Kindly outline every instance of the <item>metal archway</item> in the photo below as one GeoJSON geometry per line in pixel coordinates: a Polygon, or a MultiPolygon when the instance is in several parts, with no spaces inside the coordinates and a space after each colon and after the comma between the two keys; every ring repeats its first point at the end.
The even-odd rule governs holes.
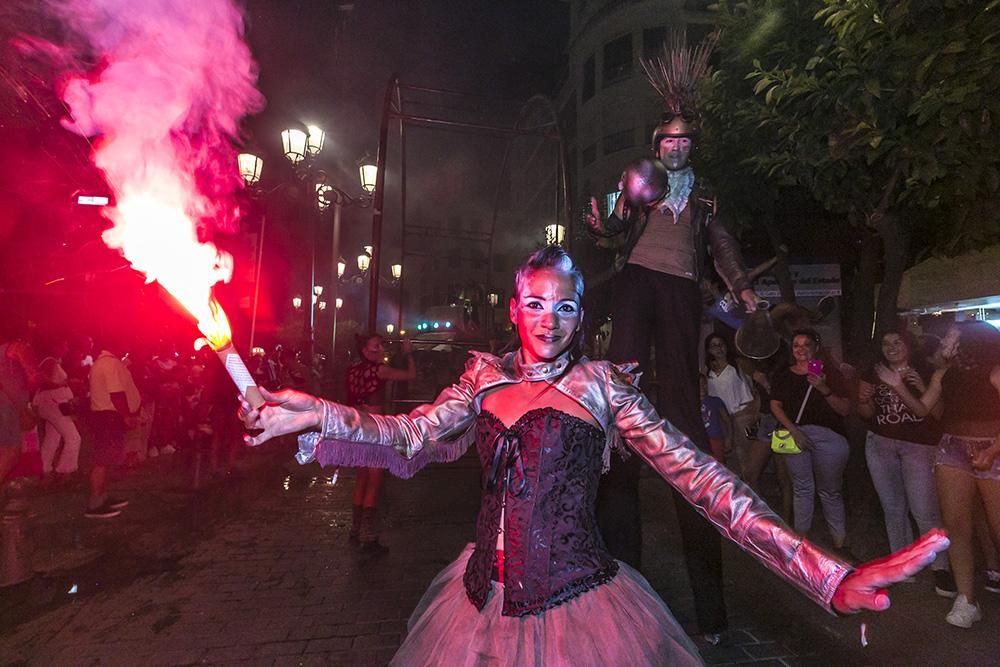
{"type": "MultiPolygon", "coordinates": [[[[369,305],[367,325],[369,331],[376,331],[377,322],[383,215],[385,199],[386,168],[388,163],[389,122],[399,122],[400,152],[399,162],[400,176],[401,255],[406,257],[406,127],[417,126],[442,130],[503,136],[507,138],[499,183],[506,178],[509,168],[512,139],[519,136],[533,136],[558,142],[557,206],[556,217],[561,213],[565,222],[567,246],[572,238],[572,220],[568,210],[568,190],[566,176],[566,152],[554,107],[548,96],[536,95],[523,104],[516,120],[512,127],[473,122],[428,114],[419,115],[407,113],[407,92],[438,96],[444,100],[487,100],[482,96],[445,89],[403,84],[398,73],[394,73],[389,80],[385,92],[379,136],[376,184],[373,202],[372,231],[372,254],[369,272],[369,305]],[[536,127],[524,127],[528,112],[539,107],[548,114],[549,121],[536,127]]],[[[500,188],[499,184],[494,200],[492,223],[488,236],[489,248],[489,260],[488,269],[492,268],[500,188]]],[[[400,306],[398,311],[396,327],[401,330],[406,271],[399,280],[400,306]]],[[[435,109],[456,111],[458,109],[447,104],[438,104],[435,109]]],[[[492,275],[488,270],[487,287],[492,275]]]]}

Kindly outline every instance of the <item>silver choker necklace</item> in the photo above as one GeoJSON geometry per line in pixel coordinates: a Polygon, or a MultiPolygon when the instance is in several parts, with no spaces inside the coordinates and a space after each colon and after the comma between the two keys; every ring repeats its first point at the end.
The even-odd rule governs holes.
{"type": "Polygon", "coordinates": [[[549,380],[559,376],[568,366],[570,362],[570,356],[568,350],[552,361],[546,361],[531,363],[524,362],[523,353],[520,349],[514,357],[514,373],[522,379],[531,382],[549,380]]]}

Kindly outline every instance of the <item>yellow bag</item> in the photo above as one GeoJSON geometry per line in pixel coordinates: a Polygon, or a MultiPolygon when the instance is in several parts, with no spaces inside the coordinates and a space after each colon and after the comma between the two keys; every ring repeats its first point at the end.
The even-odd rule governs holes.
{"type": "MultiPolygon", "coordinates": [[[[775,428],[771,436],[771,450],[776,453],[783,454],[798,454],[802,452],[801,448],[796,444],[789,430],[783,429],[775,428]]],[[[795,420],[796,425],[801,420],[806,404],[812,392],[813,386],[809,384],[795,420]]]]}
{"type": "Polygon", "coordinates": [[[798,454],[802,451],[795,442],[790,432],[785,429],[775,429],[771,435],[771,450],[776,453],[783,454],[798,454]]]}

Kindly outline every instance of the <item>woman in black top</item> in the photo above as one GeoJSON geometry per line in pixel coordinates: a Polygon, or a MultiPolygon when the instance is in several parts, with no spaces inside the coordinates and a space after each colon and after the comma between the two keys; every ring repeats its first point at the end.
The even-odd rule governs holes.
{"type": "Polygon", "coordinates": [[[846,513],[842,494],[843,474],[848,459],[849,447],[846,439],[840,434],[841,418],[850,411],[850,402],[843,379],[833,366],[824,368],[817,356],[820,338],[812,328],[794,331],[792,339],[792,365],[775,375],[772,383],[771,404],[772,413],[781,426],[790,431],[802,453],[786,455],[786,462],[792,481],[795,531],[806,535],[812,526],[814,495],[818,493],[835,549],[844,550],[847,544],[846,513]]]}
{"type": "MultiPolygon", "coordinates": [[[[905,330],[888,330],[882,334],[879,346],[880,361],[871,374],[859,383],[859,414],[870,422],[866,445],[866,458],[869,471],[883,509],[890,550],[895,550],[913,541],[910,514],[922,532],[942,526],[934,477],[934,459],[940,431],[936,415],[922,416],[921,405],[907,405],[914,401],[878,378],[877,372],[895,371],[910,391],[918,396],[924,393],[932,375],[916,355],[918,344],[914,337],[905,330]]],[[[937,594],[953,599],[957,594],[948,566],[947,556],[941,553],[933,566],[937,594]]]]}
{"type": "Polygon", "coordinates": [[[976,599],[973,542],[973,514],[977,495],[981,499],[995,544],[1000,544],[1000,332],[985,321],[961,322],[952,327],[941,343],[941,355],[948,365],[935,372],[926,391],[917,402],[898,372],[886,370],[879,377],[914,405],[924,416],[940,402],[944,405],[941,423],[943,434],[937,451],[935,473],[944,524],[952,541],[949,553],[958,595],[945,621],[958,627],[969,628],[983,617],[976,599]]]}

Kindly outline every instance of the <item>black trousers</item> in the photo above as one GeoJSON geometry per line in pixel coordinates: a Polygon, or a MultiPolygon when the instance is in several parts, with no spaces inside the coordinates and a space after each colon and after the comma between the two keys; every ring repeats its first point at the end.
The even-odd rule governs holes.
{"type": "MultiPolygon", "coordinates": [[[[694,281],[628,264],[617,277],[614,289],[613,329],[608,358],[613,362],[637,361],[644,372],[650,368],[650,347],[655,344],[657,387],[656,403],[659,413],[685,434],[702,450],[708,452],[709,448],[700,409],[698,353],[702,304],[700,290],[694,281]]],[[[674,490],[673,495],[681,533],[685,559],[693,592],[697,622],[701,632],[718,632],[728,627],[723,596],[721,543],[718,531],[674,490]]],[[[639,489],[640,458],[632,456],[625,462],[615,455],[609,473],[602,478],[598,493],[597,520],[606,544],[614,557],[640,569],[642,540],[639,489]]]]}

